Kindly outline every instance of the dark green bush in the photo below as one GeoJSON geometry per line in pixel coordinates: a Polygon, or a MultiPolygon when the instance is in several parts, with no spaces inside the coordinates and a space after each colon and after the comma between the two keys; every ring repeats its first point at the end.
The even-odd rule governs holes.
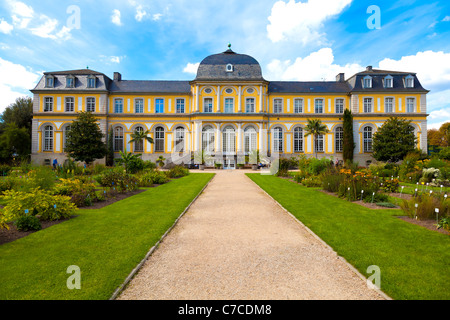
{"type": "Polygon", "coordinates": [[[166,174],[169,178],[178,178],[183,177],[189,175],[189,169],[186,168],[182,166],[175,166],[175,167],[167,171],[166,174]]]}
{"type": "Polygon", "coordinates": [[[40,221],[37,217],[29,215],[23,215],[18,218],[14,223],[14,224],[19,231],[40,230],[42,229],[41,223],[40,221]]]}

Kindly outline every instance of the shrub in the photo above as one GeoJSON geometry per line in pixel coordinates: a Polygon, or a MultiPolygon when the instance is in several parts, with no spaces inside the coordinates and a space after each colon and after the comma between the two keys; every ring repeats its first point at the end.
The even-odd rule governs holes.
{"type": "Polygon", "coordinates": [[[445,147],[441,149],[438,155],[440,159],[444,159],[445,160],[450,161],[450,147],[445,147]]]}
{"type": "Polygon", "coordinates": [[[61,179],[59,183],[55,186],[54,190],[54,194],[59,195],[70,196],[72,201],[75,205],[79,207],[92,205],[92,201],[96,200],[95,185],[92,183],[83,179],[61,179]]]}
{"type": "Polygon", "coordinates": [[[419,182],[419,181],[422,176],[422,171],[416,171],[406,174],[405,180],[411,183],[415,183],[419,182]]]}
{"type": "Polygon", "coordinates": [[[70,197],[52,194],[39,188],[30,190],[32,192],[24,192],[11,190],[4,192],[4,199],[8,201],[8,205],[3,210],[2,218],[0,218],[0,225],[4,225],[7,220],[11,220],[19,217],[23,215],[39,215],[42,220],[50,220],[50,221],[68,218],[74,214],[77,208],[71,201],[70,197]]]}
{"type": "Polygon", "coordinates": [[[148,176],[152,181],[155,184],[164,184],[170,181],[169,180],[169,179],[165,173],[161,171],[154,171],[150,173],[149,172],[148,176]]]}
{"type": "Polygon", "coordinates": [[[15,185],[16,178],[12,177],[7,177],[0,179],[0,192],[1,192],[13,189],[15,185]]]}
{"type": "Polygon", "coordinates": [[[410,200],[403,200],[400,204],[400,206],[403,210],[409,217],[413,218],[417,215],[418,220],[436,219],[436,215],[435,210],[437,207],[439,210],[439,216],[444,217],[448,217],[450,209],[449,201],[442,197],[438,197],[427,194],[422,194],[410,200]],[[419,205],[416,210],[415,204],[419,205]]]}
{"type": "Polygon", "coordinates": [[[441,160],[437,158],[433,158],[427,161],[426,159],[424,162],[424,166],[427,168],[434,168],[438,169],[446,166],[448,164],[443,160],[441,160]]]}
{"type": "Polygon", "coordinates": [[[437,225],[437,229],[443,229],[449,232],[450,232],[450,218],[448,217],[444,218],[442,218],[437,225]]]}
{"type": "Polygon", "coordinates": [[[36,167],[27,172],[24,176],[16,177],[14,189],[22,191],[29,192],[33,189],[40,188],[46,190],[50,190],[54,186],[56,179],[55,174],[50,167],[40,166],[42,167],[36,167]]]}
{"type": "Polygon", "coordinates": [[[175,167],[171,169],[166,172],[167,177],[172,178],[178,178],[183,177],[189,175],[189,169],[186,168],[182,166],[175,166],[175,167]]]}
{"type": "Polygon", "coordinates": [[[389,198],[389,196],[383,193],[379,193],[375,192],[375,195],[373,195],[373,191],[372,193],[368,193],[364,196],[363,201],[364,202],[368,203],[372,203],[372,202],[377,204],[379,203],[388,202],[389,198]]]}
{"type": "Polygon", "coordinates": [[[0,176],[7,176],[11,170],[12,169],[11,166],[4,164],[0,164],[0,176]]]}
{"type": "Polygon", "coordinates": [[[322,182],[319,177],[315,176],[311,176],[302,180],[302,184],[307,187],[320,187],[322,186],[322,182]]]}
{"type": "Polygon", "coordinates": [[[120,192],[133,191],[137,189],[139,185],[139,180],[134,176],[125,172],[124,172],[123,168],[118,167],[116,168],[107,170],[100,175],[93,177],[102,187],[107,187],[112,188],[120,192]]]}
{"type": "Polygon", "coordinates": [[[335,168],[330,168],[321,174],[322,188],[330,192],[338,192],[339,188],[339,186],[343,183],[345,179],[345,175],[340,174],[335,168]]]}
{"type": "Polygon", "coordinates": [[[312,158],[310,162],[308,167],[308,171],[310,174],[317,175],[321,173],[327,169],[331,164],[331,160],[325,158],[319,159],[312,158]]]}
{"type": "Polygon", "coordinates": [[[292,162],[288,159],[284,158],[280,158],[279,160],[278,158],[278,165],[279,163],[278,171],[276,174],[276,176],[280,176],[287,177],[289,176],[289,170],[291,163],[292,162]]]}
{"type": "Polygon", "coordinates": [[[376,204],[376,205],[384,207],[393,208],[394,208],[397,206],[389,202],[379,202],[377,203],[376,204]]]}
{"type": "Polygon", "coordinates": [[[440,170],[433,167],[429,168],[425,168],[423,169],[422,178],[423,178],[422,181],[425,182],[430,182],[433,180],[431,179],[439,178],[440,174],[440,170]]]}
{"type": "Polygon", "coordinates": [[[392,179],[384,179],[383,183],[382,181],[381,189],[385,192],[389,192],[394,193],[398,191],[399,184],[399,180],[395,178],[390,178],[392,179]]]}
{"type": "Polygon", "coordinates": [[[37,230],[41,230],[42,228],[40,220],[36,217],[31,215],[23,215],[18,218],[14,223],[17,229],[17,230],[22,231],[37,230]]]}

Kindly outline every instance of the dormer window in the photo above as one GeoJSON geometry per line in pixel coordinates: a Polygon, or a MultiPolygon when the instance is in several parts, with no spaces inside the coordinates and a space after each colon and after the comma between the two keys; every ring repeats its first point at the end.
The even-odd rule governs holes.
{"type": "Polygon", "coordinates": [[[227,64],[226,69],[227,72],[233,72],[233,65],[231,64],[227,64]]]}
{"type": "Polygon", "coordinates": [[[96,77],[94,76],[89,76],[88,79],[87,87],[90,88],[95,88],[96,86],[96,77]]]}
{"type": "Polygon", "coordinates": [[[393,88],[393,77],[389,75],[384,78],[384,87],[387,88],[393,88]]]}
{"type": "Polygon", "coordinates": [[[405,77],[404,81],[405,83],[405,87],[408,88],[414,88],[414,77],[410,75],[406,76],[408,77],[405,77]]]}
{"type": "Polygon", "coordinates": [[[66,79],[66,88],[74,88],[75,78],[72,76],[67,76],[66,79]]]}
{"type": "Polygon", "coordinates": [[[48,88],[54,88],[54,77],[52,76],[46,76],[45,81],[45,87],[48,88]]]}
{"type": "Polygon", "coordinates": [[[364,89],[371,88],[372,88],[372,77],[368,76],[367,76],[363,78],[363,87],[364,89]]]}

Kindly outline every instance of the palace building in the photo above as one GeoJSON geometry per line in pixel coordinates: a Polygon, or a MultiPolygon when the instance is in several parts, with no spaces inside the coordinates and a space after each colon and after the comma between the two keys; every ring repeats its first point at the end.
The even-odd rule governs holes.
{"type": "Polygon", "coordinates": [[[260,64],[251,56],[236,53],[229,48],[225,52],[208,56],[200,63],[196,78],[191,81],[139,81],[122,79],[121,73],[114,73],[113,80],[102,73],[87,69],[67,71],[46,72],[33,90],[32,161],[38,164],[49,164],[55,157],[61,164],[66,158],[64,151],[66,133],[70,130],[72,122],[80,111],[90,111],[96,115],[100,127],[106,138],[112,128],[114,150],[118,158],[120,150],[142,154],[142,159],[156,161],[161,155],[170,162],[190,164],[193,154],[202,150],[211,155],[207,160],[207,164],[222,163],[225,168],[235,168],[237,163],[245,161],[247,155],[257,150],[261,155],[276,154],[283,158],[301,155],[314,156],[316,150],[318,156],[342,160],[343,138],[343,109],[352,110],[355,147],[353,159],[361,165],[368,165],[372,160],[372,136],[391,115],[411,120],[417,137],[417,147],[427,152],[427,107],[426,96],[429,91],[422,87],[415,73],[379,70],[369,67],[345,80],[345,74],[338,74],[335,81],[269,81],[264,79],[260,64]],[[319,119],[329,128],[329,133],[321,136],[315,142],[312,136],[305,136],[306,119],[319,119]],[[145,141],[129,143],[134,132],[148,130],[154,141],[153,145],[145,141]]]}

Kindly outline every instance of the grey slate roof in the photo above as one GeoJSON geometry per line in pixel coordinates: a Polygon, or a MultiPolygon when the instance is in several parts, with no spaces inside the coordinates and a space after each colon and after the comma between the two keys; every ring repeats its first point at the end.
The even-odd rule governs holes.
{"type": "Polygon", "coordinates": [[[120,81],[112,81],[109,90],[113,93],[175,93],[186,94],[190,93],[191,89],[189,81],[133,81],[124,80],[120,81]]]}
{"type": "Polygon", "coordinates": [[[44,75],[33,90],[31,90],[32,92],[36,90],[43,91],[66,91],[70,92],[83,90],[96,91],[107,91],[110,85],[111,79],[102,73],[93,70],[87,69],[83,69],[79,70],[60,71],[54,72],[45,72],[44,75]],[[54,88],[45,88],[45,80],[47,76],[54,76],[54,88]],[[70,75],[75,77],[74,88],[66,88],[66,77],[70,75]],[[88,88],[87,84],[89,76],[95,76],[96,80],[96,88],[88,88]]]}
{"type": "Polygon", "coordinates": [[[346,94],[350,92],[350,86],[345,82],[310,82],[288,81],[274,81],[269,83],[269,87],[268,89],[270,93],[344,93],[346,94]]]}
{"type": "Polygon", "coordinates": [[[208,56],[201,62],[198,69],[197,76],[195,80],[199,81],[204,80],[208,81],[215,80],[219,81],[236,80],[251,80],[255,81],[263,79],[261,67],[257,60],[250,56],[243,54],[238,54],[229,49],[222,53],[208,56]],[[229,63],[233,66],[233,72],[226,72],[226,67],[229,63]]]}

